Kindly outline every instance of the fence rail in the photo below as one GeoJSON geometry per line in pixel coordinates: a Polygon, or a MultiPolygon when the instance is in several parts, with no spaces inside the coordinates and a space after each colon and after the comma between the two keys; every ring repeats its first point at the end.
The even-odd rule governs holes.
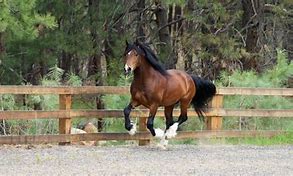
{"type": "MultiPolygon", "coordinates": [[[[0,145],[3,144],[25,144],[32,143],[36,144],[47,143],[66,143],[84,141],[95,141],[104,140],[102,141],[111,140],[131,140],[148,141],[152,139],[151,133],[147,132],[140,132],[131,137],[128,133],[96,133],[74,134],[70,134],[48,135],[34,135],[12,136],[2,136],[0,141],[0,145]]],[[[255,136],[271,137],[280,134],[286,133],[287,132],[272,130],[274,131],[265,130],[267,131],[242,131],[232,130],[226,131],[223,130],[219,131],[198,131],[178,132],[176,139],[197,138],[204,138],[227,137],[257,137],[255,136]]]]}
{"type": "MultiPolygon", "coordinates": [[[[49,119],[76,118],[82,117],[87,118],[97,117],[100,118],[111,118],[115,117],[119,118],[123,117],[123,113],[121,109],[113,110],[89,110],[86,109],[82,110],[66,110],[44,111],[0,111],[0,119],[8,119],[12,120],[21,119],[25,120],[32,119],[49,119]]],[[[293,117],[293,109],[285,109],[281,110],[269,109],[241,109],[243,110],[235,109],[214,109],[210,108],[208,112],[205,113],[206,117],[220,116],[229,117],[293,117]]],[[[131,111],[131,115],[135,117],[144,117],[148,116],[148,109],[138,109],[131,111]]],[[[188,115],[191,117],[197,117],[196,112],[192,110],[188,110],[188,115]]],[[[156,116],[157,117],[164,117],[164,110],[158,110],[156,116]]],[[[173,116],[179,116],[180,112],[179,108],[173,111],[173,116]]]]}
{"type": "MultiPolygon", "coordinates": [[[[148,115],[148,110],[144,109],[135,110],[131,112],[131,116],[136,117],[140,117],[139,124],[139,128],[140,132],[134,136],[130,136],[125,133],[104,133],[82,134],[70,134],[71,124],[71,118],[91,118],[93,117],[104,118],[123,117],[123,110],[107,110],[71,109],[72,99],[72,95],[85,94],[129,94],[129,87],[102,86],[64,87],[21,86],[0,86],[0,94],[50,94],[59,95],[59,110],[45,111],[0,111],[0,119],[4,120],[21,119],[25,120],[30,119],[41,119],[52,118],[59,119],[59,135],[35,135],[13,136],[0,136],[0,144],[40,143],[49,143],[58,142],[63,144],[77,141],[96,140],[139,140],[139,144],[143,145],[148,144],[151,138],[150,134],[146,131],[146,119],[148,115]]],[[[223,101],[224,97],[234,95],[255,95],[276,96],[293,97],[293,88],[219,88],[217,91],[217,95],[214,97],[206,114],[207,118],[206,123],[206,131],[198,131],[180,132],[176,138],[178,139],[187,138],[216,137],[233,137],[256,136],[271,136],[282,133],[282,131],[221,131],[223,117],[293,117],[293,109],[223,109],[223,101]]],[[[157,115],[159,117],[164,117],[164,113],[162,109],[159,109],[157,115]]],[[[188,112],[189,116],[197,117],[197,115],[194,111],[190,110],[188,112]]],[[[174,110],[174,116],[178,116],[180,112],[178,110],[174,110]]]]}
{"type": "MultiPolygon", "coordinates": [[[[73,95],[80,94],[129,94],[129,86],[82,86],[78,87],[60,86],[55,87],[35,86],[0,86],[0,94],[60,94],[58,95],[69,94],[73,95]]],[[[250,88],[240,87],[242,88],[236,87],[229,87],[227,88],[220,88],[216,91],[218,95],[262,95],[285,96],[292,96],[293,92],[292,88],[250,88]]]]}

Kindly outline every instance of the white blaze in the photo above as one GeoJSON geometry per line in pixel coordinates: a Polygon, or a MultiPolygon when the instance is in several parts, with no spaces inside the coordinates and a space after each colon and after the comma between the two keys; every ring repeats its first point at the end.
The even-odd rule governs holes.
{"type": "Polygon", "coordinates": [[[128,55],[131,55],[132,51],[132,50],[128,52],[128,55]]]}
{"type": "Polygon", "coordinates": [[[125,65],[125,69],[124,67],[125,71],[128,71],[129,67],[131,70],[131,66],[130,68],[126,63],[125,65]]]}

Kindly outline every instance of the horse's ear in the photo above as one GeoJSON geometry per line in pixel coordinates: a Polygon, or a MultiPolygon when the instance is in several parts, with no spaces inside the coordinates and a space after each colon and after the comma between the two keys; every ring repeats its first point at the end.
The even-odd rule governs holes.
{"type": "Polygon", "coordinates": [[[130,45],[129,44],[127,40],[125,40],[125,41],[126,46],[130,45]]]}

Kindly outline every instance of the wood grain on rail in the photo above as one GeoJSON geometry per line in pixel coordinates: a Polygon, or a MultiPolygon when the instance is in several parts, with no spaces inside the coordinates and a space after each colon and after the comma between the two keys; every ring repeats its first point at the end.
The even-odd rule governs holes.
{"type": "MultiPolygon", "coordinates": [[[[12,120],[15,119],[48,119],[48,118],[52,119],[73,118],[90,118],[95,117],[104,118],[123,117],[123,110],[119,109],[115,110],[70,110],[36,111],[0,111],[0,119],[12,120]]],[[[208,117],[213,116],[236,117],[293,117],[293,109],[285,109],[280,110],[266,109],[245,109],[241,110],[237,109],[209,109],[209,111],[204,114],[208,117]]],[[[144,117],[148,116],[148,109],[140,109],[138,110],[133,110],[131,113],[131,117],[144,117]]],[[[188,112],[188,117],[197,117],[196,112],[190,109],[188,112]]],[[[158,117],[164,117],[164,112],[161,108],[156,115],[158,117]]],[[[180,110],[176,109],[173,114],[177,118],[180,114],[180,110]]]]}
{"type": "MultiPolygon", "coordinates": [[[[73,87],[65,86],[55,87],[33,86],[0,86],[0,94],[129,94],[129,86],[87,86],[73,87]]],[[[243,88],[237,87],[227,87],[223,88],[218,88],[217,93],[221,95],[262,95],[283,96],[293,96],[293,88],[249,88],[241,87],[243,88]]]]}
{"type": "Polygon", "coordinates": [[[120,87],[116,86],[81,86],[77,87],[61,86],[54,87],[36,86],[0,86],[0,94],[53,94],[57,95],[60,94],[129,94],[129,87],[125,87],[121,86],[120,87]]]}

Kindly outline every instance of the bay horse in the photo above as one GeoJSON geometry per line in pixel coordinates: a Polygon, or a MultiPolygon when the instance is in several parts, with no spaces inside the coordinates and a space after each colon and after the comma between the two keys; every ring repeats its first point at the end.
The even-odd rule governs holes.
{"type": "Polygon", "coordinates": [[[190,75],[183,71],[173,69],[171,70],[167,70],[160,64],[156,55],[147,45],[137,41],[130,45],[126,40],[126,46],[124,54],[124,60],[125,64],[124,68],[125,74],[129,74],[133,72],[134,76],[130,89],[131,95],[131,100],[124,110],[125,122],[125,127],[128,131],[130,135],[134,135],[136,131],[136,125],[130,119],[131,110],[138,106],[142,105],[149,109],[149,115],[147,121],[147,127],[151,134],[155,137],[168,139],[175,137],[178,126],[187,120],[187,110],[191,103],[201,120],[204,118],[203,111],[206,104],[216,93],[216,87],[212,82],[196,77],[190,75]],[[160,129],[154,129],[153,124],[157,110],[159,106],[164,106],[164,112],[166,120],[166,130],[164,131],[160,129]],[[174,123],[172,113],[175,105],[179,103],[181,112],[178,120],[174,123]]]}

